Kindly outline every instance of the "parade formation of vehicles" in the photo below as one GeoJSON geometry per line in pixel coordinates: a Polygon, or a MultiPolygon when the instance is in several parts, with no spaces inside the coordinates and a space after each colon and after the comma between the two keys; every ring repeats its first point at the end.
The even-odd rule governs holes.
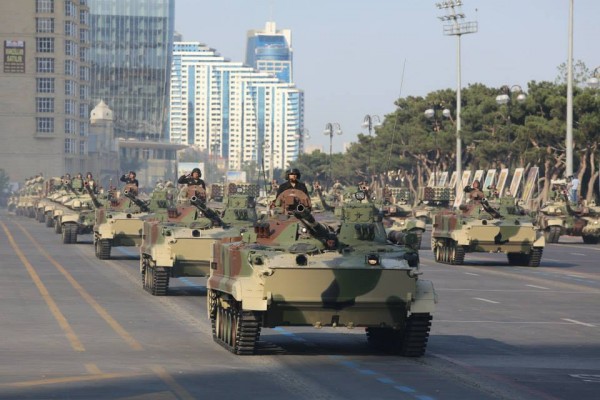
{"type": "Polygon", "coordinates": [[[288,326],[364,328],[368,342],[384,352],[411,357],[425,354],[437,298],[432,282],[421,278],[419,250],[426,223],[431,222],[431,249],[438,263],[462,265],[468,252],[505,253],[510,265],[539,267],[546,242],[555,243],[561,235],[582,236],[584,243],[598,243],[600,239],[600,208],[594,204],[574,206],[568,201],[563,187],[536,213],[525,211],[515,197],[485,198],[453,208],[455,189],[446,187],[419,188],[419,202],[415,202],[408,188],[388,188],[379,199],[363,187],[333,190],[326,194],[317,186],[312,200],[303,191],[287,189],[276,199],[263,198],[264,206],[257,206],[260,193],[257,185],[232,183],[211,185],[212,194],[197,186],[158,185],[148,196],[130,184],[99,193],[82,180],[54,178],[46,181],[38,177],[28,181],[21,193],[8,199],[9,210],[18,215],[31,217],[60,233],[64,244],[76,243],[79,234],[93,233],[96,256],[100,259],[110,258],[112,247],[133,246],[139,247],[142,288],[153,295],[168,295],[169,279],[184,277],[206,277],[208,315],[214,340],[231,352],[241,355],[256,353],[261,329],[288,326]]]}

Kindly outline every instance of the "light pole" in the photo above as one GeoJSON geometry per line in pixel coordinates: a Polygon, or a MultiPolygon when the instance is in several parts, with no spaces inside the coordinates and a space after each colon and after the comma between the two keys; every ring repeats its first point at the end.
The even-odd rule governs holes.
{"type": "Polygon", "coordinates": [[[424,113],[425,117],[433,123],[434,137],[435,156],[433,168],[434,169],[433,176],[433,186],[437,186],[437,155],[438,151],[437,144],[437,136],[441,128],[440,123],[442,122],[436,118],[435,118],[437,110],[442,110],[443,117],[447,118],[451,118],[451,112],[448,108],[443,108],[442,104],[435,105],[431,108],[427,109],[424,113]]]}
{"type": "Polygon", "coordinates": [[[439,18],[445,22],[450,21],[449,24],[444,25],[444,35],[457,36],[457,84],[456,107],[456,169],[457,173],[456,186],[456,194],[457,199],[462,189],[462,159],[461,128],[461,36],[465,34],[476,33],[478,29],[477,22],[460,22],[465,18],[465,14],[461,12],[462,0],[450,0],[435,4],[437,8],[446,10],[447,14],[439,18]]]}
{"type": "MultiPolygon", "coordinates": [[[[496,98],[496,103],[500,106],[507,105],[507,113],[506,120],[510,128],[511,120],[511,106],[515,101],[520,104],[524,103],[527,97],[527,96],[523,91],[520,85],[516,85],[510,86],[504,85],[501,89],[502,94],[498,95],[496,98]]],[[[512,138],[510,135],[510,129],[509,131],[508,141],[511,142],[512,138]]]]}
{"type": "Polygon", "coordinates": [[[570,0],[570,8],[568,28],[568,49],[567,72],[567,97],[566,130],[566,176],[573,176],[573,16],[574,0],[570,0]]]}
{"type": "Polygon", "coordinates": [[[594,69],[590,78],[586,82],[588,86],[594,89],[596,89],[600,88],[600,66],[599,66],[594,69]]]}
{"type": "Polygon", "coordinates": [[[369,132],[369,147],[368,152],[367,173],[369,181],[370,179],[370,172],[369,174],[371,162],[372,144],[372,134],[373,128],[381,125],[381,118],[377,115],[371,115],[367,114],[364,118],[362,126],[363,128],[367,128],[369,132]]]}
{"type": "Polygon", "coordinates": [[[330,181],[333,182],[332,171],[332,142],[334,133],[340,135],[343,133],[342,131],[339,123],[327,123],[325,129],[323,133],[326,135],[329,135],[330,139],[329,158],[329,173],[330,181]]]}

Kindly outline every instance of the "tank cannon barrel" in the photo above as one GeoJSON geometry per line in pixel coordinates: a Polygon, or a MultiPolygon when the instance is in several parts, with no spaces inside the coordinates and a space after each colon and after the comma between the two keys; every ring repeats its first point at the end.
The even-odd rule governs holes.
{"type": "Polygon", "coordinates": [[[148,206],[147,203],[139,199],[133,191],[127,189],[123,191],[123,194],[138,206],[142,212],[148,212],[150,211],[148,206]]]}
{"type": "Polygon", "coordinates": [[[87,181],[84,184],[84,186],[86,190],[90,196],[94,207],[99,208],[103,207],[102,203],[99,201],[96,195],[90,186],[87,181]]]}
{"type": "Polygon", "coordinates": [[[208,207],[204,201],[200,198],[196,196],[190,197],[190,203],[200,210],[200,211],[216,225],[224,226],[226,225],[217,212],[208,207]]]}
{"type": "Polygon", "coordinates": [[[481,204],[484,210],[492,216],[492,218],[498,219],[503,217],[497,210],[492,207],[486,198],[482,198],[481,200],[481,204]]]}
{"type": "Polygon", "coordinates": [[[329,227],[316,221],[314,217],[310,211],[310,209],[299,203],[294,211],[294,216],[303,223],[303,225],[307,227],[312,234],[318,238],[326,240],[331,238],[334,234],[329,227]]]}

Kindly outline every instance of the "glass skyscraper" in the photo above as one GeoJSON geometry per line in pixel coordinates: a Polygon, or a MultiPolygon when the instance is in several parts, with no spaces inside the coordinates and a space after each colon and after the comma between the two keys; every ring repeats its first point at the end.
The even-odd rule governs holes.
{"type": "Polygon", "coordinates": [[[197,42],[176,42],[174,46],[170,103],[170,138],[173,143],[194,145],[220,157],[227,158],[229,169],[239,169],[246,163],[264,164],[266,169],[284,168],[296,159],[303,151],[303,140],[299,133],[303,131],[304,112],[303,105],[303,92],[290,83],[281,81],[271,73],[258,71],[240,62],[232,62],[219,55],[214,49],[197,42]]]}
{"type": "Polygon", "coordinates": [[[174,29],[174,14],[175,0],[89,0],[90,19],[92,86],[92,97],[94,105],[103,99],[113,111],[115,119],[116,136],[143,139],[162,139],[167,131],[166,123],[168,116],[168,93],[174,29]]]}
{"type": "Polygon", "coordinates": [[[293,51],[291,45],[291,29],[277,30],[275,22],[267,22],[264,30],[250,30],[247,35],[246,58],[246,64],[262,72],[273,74],[282,82],[293,83],[293,51]]]}

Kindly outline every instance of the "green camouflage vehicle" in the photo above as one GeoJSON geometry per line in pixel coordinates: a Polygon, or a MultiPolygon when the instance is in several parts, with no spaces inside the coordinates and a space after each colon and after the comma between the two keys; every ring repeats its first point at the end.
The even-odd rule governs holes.
{"type": "Polygon", "coordinates": [[[60,224],[63,244],[73,244],[77,243],[78,235],[92,233],[95,220],[94,212],[95,208],[94,200],[89,191],[87,191],[83,181],[79,179],[73,179],[68,188],[74,196],[63,205],[68,208],[54,223],[60,224]]]}
{"type": "Polygon", "coordinates": [[[456,265],[462,265],[466,253],[478,252],[501,253],[507,254],[509,264],[534,267],[539,266],[546,240],[532,218],[510,198],[500,198],[493,206],[484,198],[480,204],[476,203],[461,206],[459,211],[442,211],[434,216],[432,235],[432,251],[437,262],[456,265]]]}
{"type": "Polygon", "coordinates": [[[412,197],[409,188],[389,187],[383,189],[383,204],[382,209],[387,222],[386,226],[388,230],[396,230],[409,233],[414,233],[417,238],[416,248],[420,249],[423,235],[426,229],[426,221],[421,218],[416,218],[413,214],[412,197]]]}
{"type": "Polygon", "coordinates": [[[153,295],[167,295],[170,278],[185,277],[200,277],[209,275],[210,265],[214,261],[213,246],[216,241],[225,236],[239,236],[253,225],[257,219],[253,196],[242,194],[229,194],[226,198],[226,206],[223,215],[207,206],[203,189],[199,187],[189,203],[169,210],[166,218],[149,217],[144,221],[143,232],[143,239],[140,249],[140,271],[144,289],[153,295]]]}
{"type": "MultiPolygon", "coordinates": [[[[255,353],[257,341],[262,327],[295,326],[365,328],[368,342],[386,351],[405,356],[422,356],[427,345],[436,296],[431,282],[420,279],[418,252],[404,244],[394,244],[387,239],[379,211],[365,197],[365,192],[357,192],[355,201],[346,203],[340,208],[341,224],[337,230],[316,221],[308,208],[309,198],[300,190],[288,189],[278,197],[273,214],[266,220],[257,223],[252,233],[236,238],[225,238],[215,244],[214,259],[207,285],[207,306],[214,340],[233,353],[242,355],[255,353]]],[[[414,235],[397,234],[397,242],[404,243],[414,241],[414,235]]]]}

